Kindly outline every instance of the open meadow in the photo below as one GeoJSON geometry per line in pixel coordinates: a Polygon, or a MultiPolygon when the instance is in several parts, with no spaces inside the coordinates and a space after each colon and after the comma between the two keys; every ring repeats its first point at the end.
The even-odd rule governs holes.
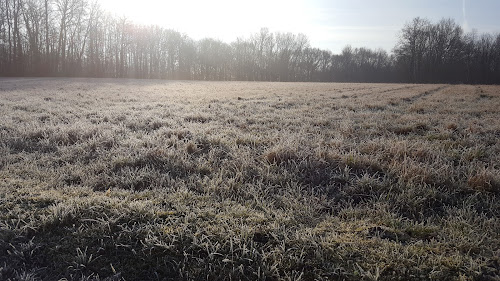
{"type": "Polygon", "coordinates": [[[0,78],[0,280],[385,280],[500,280],[500,86],[389,84],[357,84],[171,81],[147,80],[41,78],[0,78]]]}

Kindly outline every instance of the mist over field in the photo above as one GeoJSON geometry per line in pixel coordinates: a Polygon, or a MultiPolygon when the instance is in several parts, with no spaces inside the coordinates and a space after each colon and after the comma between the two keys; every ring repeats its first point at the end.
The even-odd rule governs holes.
{"type": "Polygon", "coordinates": [[[496,86],[395,84],[223,82],[161,81],[156,80],[57,78],[0,78],[0,279],[5,280],[277,280],[493,280],[499,276],[499,180],[500,88],[496,86]]]}

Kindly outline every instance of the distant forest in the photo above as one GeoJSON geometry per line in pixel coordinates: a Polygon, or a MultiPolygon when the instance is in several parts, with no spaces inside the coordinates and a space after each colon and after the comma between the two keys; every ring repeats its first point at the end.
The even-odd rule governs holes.
{"type": "Polygon", "coordinates": [[[454,20],[444,19],[436,23],[418,17],[406,24],[399,33],[398,42],[392,51],[345,47],[340,54],[312,47],[306,35],[280,32],[273,33],[265,28],[247,38],[239,38],[230,44],[209,38],[196,41],[184,34],[162,27],[137,25],[125,18],[117,18],[102,10],[96,2],[92,4],[85,0],[2,0],[0,10],[0,76],[47,76],[114,77],[165,79],[279,81],[365,82],[445,83],[500,84],[500,35],[467,33],[454,20]]]}

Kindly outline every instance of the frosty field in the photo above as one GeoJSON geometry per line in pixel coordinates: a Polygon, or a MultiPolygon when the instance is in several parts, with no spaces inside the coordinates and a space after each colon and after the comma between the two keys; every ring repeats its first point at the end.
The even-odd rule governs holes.
{"type": "Polygon", "coordinates": [[[374,280],[500,280],[500,86],[233,82],[202,82],[143,80],[42,78],[0,78],[0,280],[374,280]]]}

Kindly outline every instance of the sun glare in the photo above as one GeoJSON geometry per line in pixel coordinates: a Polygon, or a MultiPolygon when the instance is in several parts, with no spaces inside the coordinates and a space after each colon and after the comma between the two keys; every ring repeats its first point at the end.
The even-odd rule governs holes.
{"type": "Polygon", "coordinates": [[[307,7],[306,2],[294,0],[290,1],[268,1],[262,0],[239,2],[227,0],[205,1],[200,0],[174,1],[143,0],[138,1],[100,0],[101,7],[115,15],[128,17],[131,21],[141,24],[154,24],[173,29],[187,34],[194,39],[200,39],[206,37],[211,37],[226,41],[230,41],[257,31],[262,27],[267,27],[278,31],[305,32],[307,26],[306,11],[307,7]]]}

